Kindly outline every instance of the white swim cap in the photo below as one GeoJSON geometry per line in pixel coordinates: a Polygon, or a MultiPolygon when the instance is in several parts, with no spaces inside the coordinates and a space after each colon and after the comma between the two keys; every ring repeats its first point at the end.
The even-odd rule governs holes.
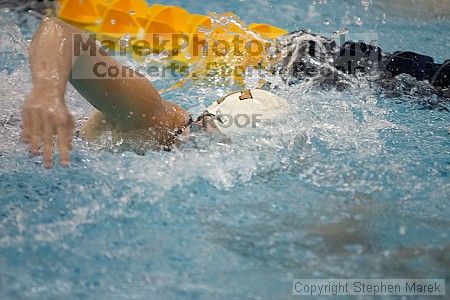
{"type": "Polygon", "coordinates": [[[259,89],[253,89],[232,93],[216,101],[208,107],[206,112],[216,117],[212,119],[216,126],[221,132],[229,134],[230,133],[246,131],[261,128],[261,123],[265,121],[281,119],[287,115],[290,106],[287,100],[277,96],[267,91],[259,89]]]}

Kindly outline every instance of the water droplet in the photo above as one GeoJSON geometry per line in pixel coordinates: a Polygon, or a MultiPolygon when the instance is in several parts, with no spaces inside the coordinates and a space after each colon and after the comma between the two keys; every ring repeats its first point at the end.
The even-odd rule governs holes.
{"type": "Polygon", "coordinates": [[[165,50],[164,50],[159,54],[159,58],[162,59],[167,59],[170,55],[169,51],[165,50]]]}
{"type": "Polygon", "coordinates": [[[116,20],[115,19],[111,19],[110,21],[111,25],[115,25],[116,24],[116,20]]]}
{"type": "Polygon", "coordinates": [[[323,25],[327,26],[330,25],[330,21],[327,19],[326,18],[323,22],[323,25]]]}
{"type": "Polygon", "coordinates": [[[368,11],[369,9],[369,5],[370,7],[371,1],[369,0],[362,0],[361,3],[362,7],[363,5],[364,10],[368,11]]]}
{"type": "Polygon", "coordinates": [[[217,90],[217,95],[218,97],[222,97],[224,94],[224,90],[220,88],[218,89],[217,90]]]}
{"type": "Polygon", "coordinates": [[[222,17],[219,21],[220,25],[223,25],[224,26],[229,24],[230,22],[230,20],[226,17],[222,17]]]}
{"type": "Polygon", "coordinates": [[[348,28],[343,28],[339,30],[334,32],[333,35],[334,38],[339,37],[339,36],[348,34],[349,31],[348,28]]]}
{"type": "Polygon", "coordinates": [[[359,26],[363,25],[363,21],[360,17],[355,17],[354,22],[354,23],[359,26]]]}

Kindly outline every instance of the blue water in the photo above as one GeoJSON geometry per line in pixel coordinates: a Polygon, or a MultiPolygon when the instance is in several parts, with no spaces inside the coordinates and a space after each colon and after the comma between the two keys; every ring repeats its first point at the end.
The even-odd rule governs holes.
{"type": "MultiPolygon", "coordinates": [[[[292,297],[292,279],[300,278],[450,278],[450,113],[442,109],[450,106],[433,96],[412,92],[424,86],[406,88],[407,78],[399,81],[399,87],[410,91],[409,95],[389,96],[372,87],[363,79],[357,80],[345,91],[325,91],[301,85],[288,87],[281,85],[277,93],[290,99],[294,106],[292,115],[284,123],[271,126],[264,135],[236,137],[231,144],[224,144],[216,136],[198,135],[180,150],[172,152],[149,152],[144,156],[122,151],[107,136],[92,145],[76,139],[71,169],[56,167],[49,171],[42,168],[40,158],[29,157],[20,139],[20,105],[32,85],[25,52],[27,41],[38,23],[33,18],[0,12],[0,135],[0,298],[50,299],[55,298],[124,299],[287,299],[292,297]],[[428,103],[438,104],[428,110],[428,103]]],[[[418,8],[405,7],[405,13],[393,13],[388,4],[372,3],[366,12],[359,1],[274,1],[170,1],[166,4],[181,4],[189,10],[200,13],[233,11],[247,22],[267,22],[291,29],[308,28],[326,35],[345,27],[349,28],[349,36],[363,33],[378,34],[380,46],[389,51],[407,49],[432,55],[439,61],[450,57],[450,21],[446,13],[428,16],[418,8]]],[[[215,99],[228,92],[227,88],[192,84],[165,96],[196,113],[215,99]]],[[[93,109],[72,89],[68,90],[67,100],[79,126],[93,109]]],[[[161,78],[156,84],[166,84],[161,78]]]]}

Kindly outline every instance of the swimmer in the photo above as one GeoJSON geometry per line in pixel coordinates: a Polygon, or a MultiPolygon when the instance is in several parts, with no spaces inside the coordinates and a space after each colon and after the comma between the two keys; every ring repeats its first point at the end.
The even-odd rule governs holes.
{"type": "Polygon", "coordinates": [[[441,64],[436,63],[432,57],[409,51],[399,51],[392,53],[384,52],[380,47],[362,42],[346,41],[342,46],[338,46],[334,40],[304,31],[297,31],[278,38],[281,55],[281,61],[276,61],[271,68],[272,73],[280,74],[289,84],[313,78],[317,83],[337,85],[344,83],[347,75],[356,76],[361,74],[370,75],[377,75],[378,80],[383,86],[399,74],[407,74],[419,81],[426,81],[432,85],[436,94],[447,97],[450,86],[450,59],[441,64]]]}
{"type": "Polygon", "coordinates": [[[180,107],[161,98],[158,92],[149,81],[139,74],[130,69],[131,74],[136,75],[133,79],[74,79],[70,72],[88,68],[99,62],[122,69],[120,64],[93,42],[94,56],[84,52],[74,63],[72,59],[72,37],[74,33],[84,34],[83,32],[55,18],[45,17],[42,21],[30,44],[29,57],[32,74],[33,87],[31,92],[25,99],[22,112],[23,124],[23,140],[30,144],[31,153],[37,156],[42,143],[43,149],[44,167],[52,167],[52,152],[55,134],[58,140],[61,164],[65,166],[69,165],[74,122],[72,117],[65,104],[65,94],[68,81],[76,88],[81,95],[103,114],[105,121],[119,131],[125,131],[133,129],[154,129],[153,133],[155,138],[162,143],[166,139],[170,138],[170,131],[188,126],[190,118],[189,114],[180,107]]]}
{"type": "MultiPolygon", "coordinates": [[[[131,133],[138,138],[150,139],[156,148],[169,149],[179,144],[181,137],[189,135],[192,125],[207,131],[220,130],[220,109],[225,107],[233,114],[257,114],[270,119],[282,115],[288,108],[287,101],[263,90],[248,90],[232,94],[215,102],[199,117],[194,120],[183,108],[162,98],[150,82],[137,72],[122,65],[109,55],[83,32],[55,18],[45,17],[42,21],[30,44],[29,55],[32,74],[33,87],[31,92],[25,99],[22,112],[24,141],[30,144],[30,152],[35,155],[39,154],[42,145],[44,167],[51,168],[55,135],[58,141],[61,165],[69,166],[74,123],[64,99],[68,81],[72,84],[79,93],[100,112],[90,119],[80,132],[80,136],[88,139],[94,137],[104,129],[108,128],[115,132],[126,134],[131,133]],[[99,64],[123,71],[116,78],[101,78],[89,79],[86,72],[92,72],[93,67],[99,64]],[[73,60],[73,35],[83,35],[89,45],[73,60]]],[[[322,37],[303,32],[295,32],[281,38],[285,52],[279,61],[272,65],[272,71],[280,74],[286,78],[301,79],[305,76],[321,74],[308,59],[323,60],[332,55],[332,68],[339,71],[337,76],[323,76],[335,80],[345,73],[353,75],[357,72],[370,72],[376,69],[391,76],[402,73],[410,74],[420,80],[428,80],[438,88],[448,88],[450,65],[449,61],[441,65],[435,64],[431,58],[410,52],[402,52],[391,55],[383,54],[379,48],[361,43],[346,43],[340,48],[322,37]]]]}
{"type": "Polygon", "coordinates": [[[263,117],[273,115],[273,107],[287,105],[287,101],[263,90],[245,91],[231,94],[216,102],[203,114],[195,120],[183,109],[177,105],[163,99],[151,83],[137,72],[122,65],[109,55],[83,32],[55,18],[45,17],[41,23],[30,44],[29,55],[33,85],[32,91],[25,99],[22,111],[24,141],[30,144],[30,153],[38,155],[42,145],[44,167],[51,167],[55,135],[59,146],[61,165],[69,166],[74,122],[64,100],[68,81],[72,84],[80,94],[99,111],[79,132],[80,136],[89,139],[94,137],[104,129],[108,128],[120,134],[129,134],[137,138],[150,140],[156,148],[170,149],[178,144],[180,137],[189,135],[191,127],[195,126],[208,131],[217,130],[218,119],[213,118],[220,109],[227,108],[228,112],[235,107],[247,113],[252,109],[251,103],[258,101],[259,107],[255,106],[252,111],[263,117]],[[125,70],[126,78],[121,76],[110,78],[83,79],[92,74],[93,67],[99,63],[120,70],[125,70]],[[72,38],[74,34],[82,34],[90,44],[90,51],[85,51],[73,62],[73,44],[72,38]]]}

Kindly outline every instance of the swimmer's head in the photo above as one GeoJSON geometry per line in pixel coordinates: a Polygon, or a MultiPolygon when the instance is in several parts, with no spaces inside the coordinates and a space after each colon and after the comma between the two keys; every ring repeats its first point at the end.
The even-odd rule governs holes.
{"type": "Polygon", "coordinates": [[[216,101],[211,105],[207,109],[193,124],[203,130],[209,132],[219,131],[226,134],[250,131],[261,128],[261,123],[265,121],[280,119],[286,116],[289,110],[290,105],[286,99],[277,96],[267,91],[258,89],[252,89],[230,94],[216,101]]]}

